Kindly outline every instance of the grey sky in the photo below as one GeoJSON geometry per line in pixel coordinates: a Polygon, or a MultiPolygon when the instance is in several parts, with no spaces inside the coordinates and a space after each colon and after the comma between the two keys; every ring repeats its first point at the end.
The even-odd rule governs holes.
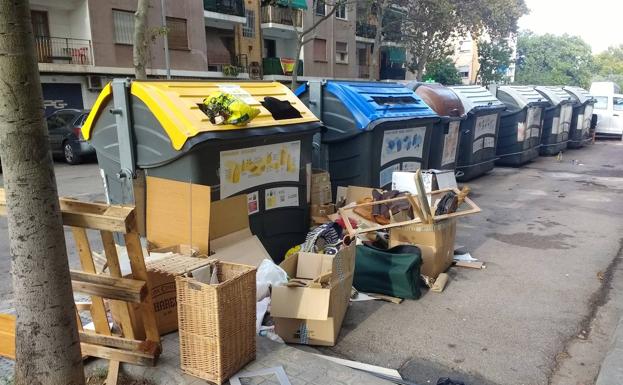
{"type": "Polygon", "coordinates": [[[610,46],[623,44],[623,34],[621,30],[623,22],[623,1],[619,0],[525,0],[531,11],[530,15],[522,17],[519,23],[520,29],[529,29],[539,34],[550,33],[560,35],[564,33],[580,36],[591,45],[594,53],[601,52],[610,46]]]}

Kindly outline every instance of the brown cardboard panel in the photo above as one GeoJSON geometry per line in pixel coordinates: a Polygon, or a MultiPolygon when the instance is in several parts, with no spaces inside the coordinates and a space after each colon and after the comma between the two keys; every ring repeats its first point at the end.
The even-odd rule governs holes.
{"type": "Polygon", "coordinates": [[[346,199],[346,204],[360,201],[366,198],[372,198],[372,192],[374,189],[367,187],[352,186],[348,186],[347,190],[346,199]]]}
{"type": "Polygon", "coordinates": [[[331,255],[310,253],[298,252],[298,260],[296,274],[296,278],[310,279],[314,279],[324,273],[332,271],[333,256],[331,255]]]}
{"type": "Polygon", "coordinates": [[[311,203],[314,204],[321,204],[319,205],[331,203],[333,201],[331,188],[330,184],[325,186],[319,187],[315,190],[316,191],[312,190],[311,195],[311,203]]]}
{"type": "Polygon", "coordinates": [[[325,321],[298,319],[286,318],[274,318],[275,324],[275,331],[285,342],[290,343],[321,346],[334,346],[341,326],[337,325],[336,318],[330,317],[325,321]]]}
{"type": "Polygon", "coordinates": [[[175,244],[183,244],[190,245],[201,253],[207,254],[209,250],[210,227],[211,191],[209,186],[194,184],[147,176],[146,181],[146,231],[148,241],[156,247],[164,247],[175,244]]]}
{"type": "Polygon", "coordinates": [[[394,228],[390,229],[390,242],[389,246],[392,247],[402,244],[411,244],[419,246],[421,250],[423,263],[421,269],[421,274],[435,279],[441,273],[445,272],[453,262],[455,237],[456,235],[456,219],[447,219],[431,225],[417,224],[394,228]]]}
{"type": "Polygon", "coordinates": [[[235,263],[244,264],[258,267],[264,259],[272,259],[267,252],[259,239],[250,232],[246,195],[241,195],[214,202],[212,209],[210,220],[212,230],[210,240],[211,251],[215,253],[211,257],[224,261],[235,263]]]}
{"type": "Polygon", "coordinates": [[[312,288],[292,287],[280,286],[272,288],[271,303],[271,313],[274,317],[295,318],[322,320],[326,320],[328,317],[329,305],[331,289],[312,288]]]}
{"type": "Polygon", "coordinates": [[[312,189],[313,191],[314,186],[317,186],[323,184],[329,184],[330,186],[330,174],[326,171],[318,169],[314,169],[312,173],[311,181],[312,189]]]}
{"type": "Polygon", "coordinates": [[[235,232],[249,228],[249,223],[247,203],[247,199],[246,195],[240,195],[229,198],[220,200],[213,203],[211,207],[212,211],[210,219],[212,230],[210,234],[210,241],[235,232]]]}

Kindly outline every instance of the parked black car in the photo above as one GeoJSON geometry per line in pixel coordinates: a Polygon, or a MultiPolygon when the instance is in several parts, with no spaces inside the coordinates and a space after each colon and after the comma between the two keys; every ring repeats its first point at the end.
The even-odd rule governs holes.
{"type": "Polygon", "coordinates": [[[52,155],[62,157],[68,164],[80,164],[85,158],[95,156],[95,149],[84,139],[81,133],[81,128],[89,113],[90,110],[66,109],[56,111],[46,118],[52,154],[52,155]]]}

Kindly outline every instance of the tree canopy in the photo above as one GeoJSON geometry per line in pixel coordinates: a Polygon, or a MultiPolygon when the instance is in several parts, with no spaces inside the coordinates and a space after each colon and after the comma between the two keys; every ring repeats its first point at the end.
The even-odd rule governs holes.
{"type": "Polygon", "coordinates": [[[461,84],[462,79],[461,78],[456,67],[453,62],[450,58],[444,58],[444,59],[433,61],[427,65],[424,77],[426,81],[430,80],[435,81],[444,85],[452,85],[461,84]]]}
{"type": "Polygon", "coordinates": [[[467,34],[477,37],[486,32],[493,38],[506,37],[517,31],[517,24],[519,17],[529,12],[524,0],[419,0],[406,3],[407,14],[404,20],[403,30],[405,35],[405,44],[412,58],[409,67],[420,80],[422,73],[428,62],[442,59],[452,53],[454,41],[467,34]]]}
{"type": "Polygon", "coordinates": [[[513,61],[511,57],[513,53],[509,43],[507,39],[494,39],[490,41],[480,40],[478,44],[479,64],[480,64],[479,75],[482,85],[485,86],[495,82],[503,82],[507,77],[507,70],[513,61]]]}
{"type": "Polygon", "coordinates": [[[590,45],[577,36],[564,35],[558,36],[550,34],[536,35],[530,32],[519,34],[517,48],[520,59],[516,69],[515,82],[521,84],[558,85],[572,85],[586,88],[590,86],[594,65],[591,49],[590,45]]]}
{"type": "Polygon", "coordinates": [[[612,81],[617,83],[623,89],[623,45],[619,45],[618,47],[609,47],[608,50],[594,56],[595,67],[597,73],[593,80],[598,81],[612,81]]]}

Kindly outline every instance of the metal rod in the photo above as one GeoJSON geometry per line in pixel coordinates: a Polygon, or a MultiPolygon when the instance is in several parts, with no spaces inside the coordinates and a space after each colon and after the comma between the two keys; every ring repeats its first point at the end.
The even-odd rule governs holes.
{"type": "MultiPolygon", "coordinates": [[[[168,31],[164,35],[164,52],[165,58],[166,78],[171,79],[170,59],[169,55],[168,38],[168,31]]],[[[166,29],[167,25],[166,24],[166,15],[165,0],[161,0],[161,15],[162,27],[166,29]]]]}

